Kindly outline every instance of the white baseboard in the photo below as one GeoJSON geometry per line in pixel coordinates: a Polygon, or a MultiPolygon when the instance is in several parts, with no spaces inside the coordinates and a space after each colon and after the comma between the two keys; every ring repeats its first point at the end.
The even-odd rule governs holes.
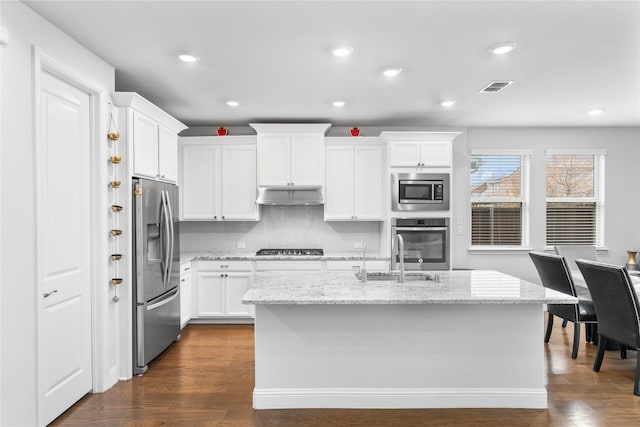
{"type": "Polygon", "coordinates": [[[395,408],[399,409],[408,408],[514,408],[547,409],[547,394],[546,389],[502,389],[498,388],[484,389],[442,389],[422,388],[392,389],[388,388],[378,389],[367,388],[329,389],[325,388],[319,389],[296,388],[262,389],[255,388],[253,395],[253,409],[333,408],[347,408],[351,409],[360,408],[395,408]]]}

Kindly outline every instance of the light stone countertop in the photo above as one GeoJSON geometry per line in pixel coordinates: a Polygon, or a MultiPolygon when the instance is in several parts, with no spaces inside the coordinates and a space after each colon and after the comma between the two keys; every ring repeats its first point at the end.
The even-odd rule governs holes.
{"type": "Polygon", "coordinates": [[[371,281],[364,283],[359,282],[352,272],[261,272],[256,274],[255,284],[244,296],[242,302],[246,304],[298,305],[327,304],[565,304],[577,303],[577,298],[548,289],[541,286],[500,272],[488,270],[473,270],[471,271],[435,271],[426,273],[439,275],[440,283],[428,280],[412,281],[408,275],[405,283],[386,281],[371,281]]]}
{"type": "MultiPolygon", "coordinates": [[[[181,262],[186,262],[200,260],[209,260],[213,261],[224,260],[233,261],[231,260],[246,261],[290,261],[329,260],[362,260],[362,252],[354,252],[334,253],[330,252],[320,256],[305,256],[285,255],[263,256],[258,256],[254,253],[246,254],[239,253],[235,254],[216,254],[210,253],[206,254],[200,253],[187,253],[181,254],[181,262]]],[[[365,260],[383,260],[388,261],[391,257],[373,253],[366,253],[365,260]]]]}

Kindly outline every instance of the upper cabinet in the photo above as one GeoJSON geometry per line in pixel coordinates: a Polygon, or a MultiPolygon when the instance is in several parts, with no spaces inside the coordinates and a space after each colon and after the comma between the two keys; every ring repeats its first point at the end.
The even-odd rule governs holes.
{"type": "Polygon", "coordinates": [[[414,168],[419,170],[425,168],[452,168],[452,141],[461,132],[381,132],[380,137],[387,140],[389,145],[389,167],[395,167],[414,168]]]}
{"type": "Polygon", "coordinates": [[[254,136],[227,136],[223,137],[180,137],[180,156],[181,220],[235,220],[252,221],[259,220],[259,206],[255,203],[257,198],[256,171],[256,140],[254,136]]]}
{"type": "MultiPolygon", "coordinates": [[[[377,138],[368,138],[363,144],[363,137],[356,143],[327,143],[326,152],[325,220],[350,221],[381,221],[385,218],[383,214],[384,162],[383,147],[377,138]]],[[[343,138],[331,138],[335,141],[343,138]]]]}
{"type": "Polygon", "coordinates": [[[289,186],[304,187],[322,187],[323,178],[324,133],[331,124],[323,123],[321,124],[249,124],[257,131],[258,161],[258,185],[269,187],[285,187],[289,186]]]}
{"type": "Polygon", "coordinates": [[[136,93],[130,92],[117,92],[112,94],[112,98],[115,104],[119,109],[119,119],[120,131],[127,143],[131,159],[131,175],[159,180],[176,183],[178,179],[177,150],[177,134],[188,127],[136,93]]]}

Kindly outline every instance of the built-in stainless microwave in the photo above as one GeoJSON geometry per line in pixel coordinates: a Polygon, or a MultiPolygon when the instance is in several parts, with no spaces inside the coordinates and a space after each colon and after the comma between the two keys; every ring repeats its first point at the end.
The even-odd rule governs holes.
{"type": "Polygon", "coordinates": [[[449,197],[450,175],[445,173],[394,173],[391,176],[392,211],[399,211],[449,210],[449,197]]]}

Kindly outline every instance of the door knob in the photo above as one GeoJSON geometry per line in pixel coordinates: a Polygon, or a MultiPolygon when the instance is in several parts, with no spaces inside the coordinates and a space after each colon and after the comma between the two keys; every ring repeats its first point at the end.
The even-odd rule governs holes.
{"type": "Polygon", "coordinates": [[[52,291],[43,293],[43,297],[46,298],[53,294],[58,292],[58,290],[54,290],[52,291]]]}

